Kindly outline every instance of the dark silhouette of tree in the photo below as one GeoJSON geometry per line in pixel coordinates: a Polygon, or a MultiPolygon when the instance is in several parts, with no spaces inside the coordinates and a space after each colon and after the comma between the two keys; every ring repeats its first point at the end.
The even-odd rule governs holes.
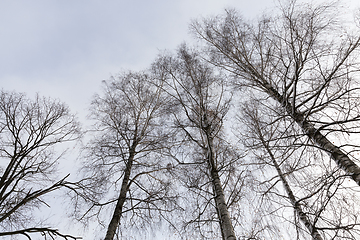
{"type": "Polygon", "coordinates": [[[55,147],[62,143],[78,139],[80,135],[79,125],[74,116],[69,111],[67,106],[57,101],[36,96],[34,100],[28,99],[24,94],[12,92],[0,91],[0,154],[1,164],[0,171],[1,175],[0,182],[0,236],[25,235],[29,240],[34,233],[39,233],[45,237],[53,238],[57,236],[66,239],[78,239],[76,237],[60,233],[57,229],[42,226],[45,225],[33,215],[33,211],[43,206],[49,206],[45,196],[54,191],[68,186],[69,184],[66,180],[67,176],[56,180],[56,166],[63,153],[57,153],[55,147]]]}

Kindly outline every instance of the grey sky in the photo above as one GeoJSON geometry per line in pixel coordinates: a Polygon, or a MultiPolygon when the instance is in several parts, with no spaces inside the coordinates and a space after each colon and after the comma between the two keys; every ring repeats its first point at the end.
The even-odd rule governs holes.
{"type": "Polygon", "coordinates": [[[245,1],[225,0],[221,1],[211,0],[188,0],[176,1],[154,0],[150,1],[138,0],[110,0],[106,1],[92,0],[54,0],[50,1],[40,0],[31,1],[21,0],[1,0],[0,5],[0,81],[2,89],[26,92],[31,96],[37,91],[42,95],[56,97],[66,102],[75,111],[82,113],[87,107],[93,93],[98,91],[101,81],[120,71],[130,69],[137,70],[148,67],[161,49],[173,49],[182,42],[189,39],[188,30],[188,24],[192,18],[220,13],[225,7],[233,7],[240,8],[248,15],[261,12],[264,7],[273,5],[272,0],[266,1],[257,0],[245,1]]]}
{"type": "MultiPolygon", "coordinates": [[[[276,0],[143,0],[0,0],[0,88],[11,91],[26,92],[31,98],[37,91],[41,95],[57,98],[67,103],[74,112],[78,112],[83,122],[92,94],[100,91],[101,81],[123,70],[140,70],[149,66],[158,53],[164,49],[173,50],[181,43],[191,39],[188,33],[188,25],[192,19],[222,13],[225,8],[233,7],[239,10],[246,17],[254,18],[267,8],[275,7],[276,0]]],[[[343,0],[345,6],[351,11],[358,4],[356,0],[343,0]]]]}
{"type": "MultiPolygon", "coordinates": [[[[101,81],[120,71],[129,69],[138,70],[148,67],[159,51],[165,49],[172,50],[184,41],[191,39],[188,33],[188,25],[191,19],[222,13],[225,8],[232,7],[238,9],[247,17],[254,17],[260,14],[264,9],[274,7],[276,0],[185,0],[177,1],[155,0],[109,0],[105,1],[95,0],[36,0],[32,1],[22,0],[0,0],[0,85],[2,89],[26,92],[31,96],[37,91],[42,95],[56,97],[66,102],[73,110],[83,115],[94,92],[98,91],[101,81]]],[[[354,1],[346,0],[345,5],[354,1]]]]}

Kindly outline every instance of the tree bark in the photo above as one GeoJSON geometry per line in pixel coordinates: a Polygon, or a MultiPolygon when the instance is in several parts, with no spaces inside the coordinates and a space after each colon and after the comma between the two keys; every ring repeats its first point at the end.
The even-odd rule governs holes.
{"type": "Polygon", "coordinates": [[[207,160],[209,164],[210,169],[210,173],[215,196],[215,202],[218,214],[222,236],[223,240],[236,240],[236,238],[233,227],[231,221],[223,190],[217,168],[216,167],[214,159],[213,146],[213,139],[207,133],[207,160]]]}
{"type": "Polygon", "coordinates": [[[326,151],[334,161],[335,161],[339,168],[343,169],[356,183],[356,184],[360,186],[360,168],[350,159],[346,153],[332,143],[317,129],[307,120],[306,120],[304,115],[296,111],[290,103],[275,89],[269,84],[262,85],[266,88],[266,90],[270,95],[272,97],[281,104],[289,115],[301,128],[308,137],[317,145],[322,149],[326,151]]]}
{"type": "Polygon", "coordinates": [[[114,212],[111,220],[109,225],[108,226],[107,232],[104,240],[113,240],[117,229],[119,225],[121,216],[122,216],[122,210],[124,203],[126,199],[126,195],[128,190],[128,187],[131,171],[132,166],[135,154],[135,149],[133,146],[133,148],[130,152],[130,153],[127,164],[126,165],[124,176],[122,183],[120,192],[114,212]]]}
{"type": "Polygon", "coordinates": [[[294,194],[293,194],[292,190],[281,170],[271,150],[268,145],[265,141],[262,135],[259,131],[259,129],[257,129],[261,141],[263,145],[268,153],[274,166],[275,167],[279,177],[283,184],[286,192],[295,211],[298,216],[305,226],[309,231],[313,239],[314,240],[323,240],[323,239],[317,229],[302,209],[299,203],[296,199],[294,194]]]}

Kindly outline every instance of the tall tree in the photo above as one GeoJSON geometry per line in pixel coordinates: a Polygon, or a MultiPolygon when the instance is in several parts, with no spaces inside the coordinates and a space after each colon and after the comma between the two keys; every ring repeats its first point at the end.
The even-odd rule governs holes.
{"type": "Polygon", "coordinates": [[[101,225],[106,226],[105,240],[119,239],[118,232],[123,232],[118,224],[140,226],[144,223],[151,223],[160,218],[166,218],[166,212],[174,210],[175,198],[170,196],[171,186],[171,180],[165,177],[168,161],[159,155],[170,134],[165,128],[166,122],[166,115],[164,111],[166,104],[161,88],[156,85],[150,73],[143,72],[139,73],[129,72],[120,75],[110,81],[104,82],[104,91],[102,95],[96,95],[92,103],[91,116],[96,122],[93,129],[94,133],[92,139],[85,149],[85,159],[81,170],[83,178],[73,189],[76,193],[77,219],[84,220],[97,219],[101,225]]]}
{"type": "Polygon", "coordinates": [[[219,223],[222,240],[235,240],[236,238],[233,224],[229,209],[238,203],[241,196],[241,187],[244,181],[242,174],[235,170],[236,163],[240,160],[223,137],[223,122],[230,106],[231,94],[226,89],[226,82],[213,71],[212,67],[201,60],[195,51],[190,50],[183,44],[179,49],[177,56],[162,56],[155,65],[165,82],[164,88],[172,99],[172,113],[174,121],[174,127],[179,130],[181,142],[180,151],[173,155],[178,161],[177,169],[180,170],[180,176],[186,188],[195,195],[193,200],[190,196],[189,201],[196,209],[189,209],[193,218],[187,223],[198,224],[200,233],[206,238],[206,231],[210,229],[211,238],[215,238],[212,225],[215,220],[219,223]]]}
{"type": "MultiPolygon", "coordinates": [[[[263,114],[266,112],[259,110],[262,108],[253,102],[253,104],[247,104],[242,110],[242,121],[248,128],[247,134],[242,133],[243,138],[246,143],[247,147],[252,148],[256,157],[256,163],[261,166],[262,170],[267,172],[270,177],[266,176],[264,180],[272,184],[266,188],[264,195],[274,192],[281,196],[281,191],[274,190],[278,182],[282,183],[286,198],[290,203],[293,208],[296,215],[305,226],[314,240],[323,240],[323,239],[310,216],[310,214],[304,211],[302,205],[303,204],[295,194],[295,193],[288,178],[296,172],[304,170],[307,166],[298,162],[294,164],[290,164],[289,158],[298,151],[299,147],[286,147],[280,152],[281,146],[287,146],[281,143],[283,140],[287,141],[290,139],[282,139],[282,137],[277,135],[281,126],[281,121],[276,124],[269,124],[260,117],[260,113],[269,119],[269,115],[263,114]],[[268,167],[275,169],[275,177],[267,170],[263,169],[268,167]],[[283,171],[284,165],[287,165],[287,171],[283,171]],[[264,151],[264,155],[260,153],[264,151]]],[[[302,154],[298,155],[300,160],[306,156],[302,154]]],[[[285,132],[284,128],[281,132],[285,132]]]]}
{"type": "Polygon", "coordinates": [[[274,100],[267,102],[282,108],[282,117],[293,119],[317,147],[322,149],[360,186],[360,169],[354,156],[348,153],[358,151],[357,145],[348,140],[348,135],[353,136],[359,132],[360,109],[357,103],[359,99],[359,84],[357,80],[359,69],[358,55],[360,44],[360,38],[358,33],[353,34],[344,26],[339,18],[339,10],[334,3],[315,6],[308,4],[298,4],[295,0],[282,6],[280,14],[274,17],[264,17],[255,25],[246,22],[234,11],[227,11],[226,15],[192,24],[193,29],[197,36],[206,42],[213,63],[232,72],[237,78],[236,82],[237,86],[248,86],[260,92],[267,94],[274,100]]]}
{"type": "Polygon", "coordinates": [[[77,239],[76,237],[60,233],[57,229],[44,226],[33,213],[35,209],[48,205],[46,197],[50,193],[58,189],[69,186],[65,176],[61,179],[56,179],[56,166],[63,153],[57,153],[58,148],[54,148],[62,143],[76,140],[80,135],[79,125],[74,116],[69,111],[68,107],[61,102],[36,96],[34,100],[27,98],[24,94],[12,92],[0,91],[0,154],[1,164],[0,171],[1,175],[0,182],[0,236],[23,235],[30,239],[32,235],[38,233],[44,236],[44,238],[57,236],[66,239],[77,239]]]}
{"type": "Polygon", "coordinates": [[[313,239],[355,239],[359,237],[359,222],[356,216],[359,214],[356,203],[359,197],[355,192],[351,190],[346,182],[351,180],[335,165],[331,166],[326,162],[327,156],[319,149],[315,149],[307,143],[309,141],[306,136],[288,134],[294,131],[292,122],[281,120],[276,122],[277,116],[272,114],[273,110],[268,109],[268,106],[264,106],[258,101],[251,101],[245,105],[241,112],[242,125],[246,125],[249,130],[242,129],[241,137],[248,147],[253,150],[253,162],[259,184],[257,189],[266,200],[275,206],[269,209],[274,220],[281,221],[278,217],[290,220],[289,207],[293,208],[295,217],[293,221],[287,221],[290,225],[286,232],[299,233],[305,240],[309,232],[313,239]],[[297,227],[291,232],[293,226],[297,227]]]}

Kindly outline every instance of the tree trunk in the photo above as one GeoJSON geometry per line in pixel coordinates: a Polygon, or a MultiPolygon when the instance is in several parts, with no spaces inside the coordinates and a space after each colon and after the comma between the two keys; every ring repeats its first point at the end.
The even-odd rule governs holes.
{"type": "Polygon", "coordinates": [[[298,216],[303,223],[309,231],[313,239],[314,240],[323,240],[323,239],[317,229],[308,217],[303,211],[299,203],[296,199],[290,187],[277,162],[268,145],[263,138],[262,134],[259,132],[260,139],[262,143],[269,155],[275,167],[279,177],[283,184],[286,192],[295,211],[298,216]]]}
{"type": "Polygon", "coordinates": [[[210,169],[210,173],[215,196],[215,201],[218,215],[220,222],[220,226],[223,240],[236,240],[234,230],[230,218],[223,190],[215,163],[214,159],[213,146],[213,140],[208,134],[207,139],[208,144],[207,149],[207,160],[209,164],[210,169]]]}
{"type": "Polygon", "coordinates": [[[295,122],[299,125],[307,136],[316,144],[322,149],[325,150],[341,169],[343,169],[360,187],[360,168],[349,158],[347,154],[343,152],[340,148],[336,146],[328,140],[325,136],[321,134],[319,130],[315,128],[313,124],[306,120],[303,114],[294,111],[293,106],[275,89],[269,84],[262,85],[266,88],[267,92],[285,108],[287,113],[292,117],[295,122]]]}
{"type": "Polygon", "coordinates": [[[126,195],[128,190],[128,185],[130,177],[131,171],[132,166],[135,154],[135,150],[131,150],[130,153],[127,164],[126,165],[124,176],[122,183],[120,192],[114,212],[111,220],[109,225],[108,226],[107,232],[104,240],[113,240],[117,229],[119,225],[121,216],[122,214],[122,208],[126,199],[126,195]]]}

